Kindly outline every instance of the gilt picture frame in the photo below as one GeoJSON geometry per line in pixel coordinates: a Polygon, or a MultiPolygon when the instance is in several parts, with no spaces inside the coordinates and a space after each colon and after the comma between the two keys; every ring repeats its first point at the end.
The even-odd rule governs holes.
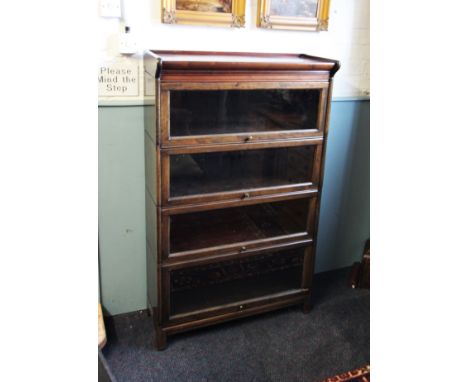
{"type": "Polygon", "coordinates": [[[258,0],[257,28],[272,29],[299,30],[310,31],[327,31],[329,14],[330,0],[258,0]]]}
{"type": "Polygon", "coordinates": [[[202,25],[216,26],[235,27],[239,28],[245,26],[245,0],[162,0],[162,22],[168,24],[179,24],[202,25]]]}

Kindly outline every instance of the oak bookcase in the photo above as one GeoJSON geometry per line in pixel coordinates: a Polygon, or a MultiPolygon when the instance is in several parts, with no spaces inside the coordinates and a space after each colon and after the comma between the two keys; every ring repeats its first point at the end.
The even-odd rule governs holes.
{"type": "Polygon", "coordinates": [[[166,348],[167,335],[301,303],[305,313],[311,309],[310,296],[311,292],[324,155],[330,107],[332,79],[339,66],[338,61],[299,54],[234,53],[209,52],[147,51],[144,58],[145,78],[145,94],[155,102],[145,108],[146,217],[148,306],[154,320],[157,349],[166,348]]]}

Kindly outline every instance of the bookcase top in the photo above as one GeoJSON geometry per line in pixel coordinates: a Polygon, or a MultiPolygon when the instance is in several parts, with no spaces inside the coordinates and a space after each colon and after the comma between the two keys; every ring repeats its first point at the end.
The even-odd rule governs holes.
{"type": "Polygon", "coordinates": [[[182,51],[152,50],[148,52],[161,60],[161,70],[168,70],[230,70],[234,71],[245,70],[252,71],[261,70],[276,71],[274,70],[289,71],[325,71],[330,72],[331,77],[340,67],[339,61],[325,58],[312,56],[304,54],[278,53],[205,52],[197,51],[182,51]]]}

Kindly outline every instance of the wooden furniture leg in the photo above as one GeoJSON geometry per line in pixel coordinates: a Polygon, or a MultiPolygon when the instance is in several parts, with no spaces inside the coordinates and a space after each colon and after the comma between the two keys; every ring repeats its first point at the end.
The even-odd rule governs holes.
{"type": "Polygon", "coordinates": [[[167,346],[167,335],[158,327],[156,330],[156,346],[157,350],[164,350],[167,346]]]}
{"type": "Polygon", "coordinates": [[[304,314],[308,314],[311,310],[312,309],[312,305],[310,301],[310,298],[307,298],[306,302],[305,300],[302,306],[302,310],[304,314]]]}

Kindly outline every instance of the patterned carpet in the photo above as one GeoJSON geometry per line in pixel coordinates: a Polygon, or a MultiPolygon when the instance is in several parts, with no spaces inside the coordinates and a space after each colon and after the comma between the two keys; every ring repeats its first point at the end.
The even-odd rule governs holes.
{"type": "Polygon", "coordinates": [[[370,382],[370,365],[354,370],[332,377],[326,379],[321,382],[370,382]]]}

